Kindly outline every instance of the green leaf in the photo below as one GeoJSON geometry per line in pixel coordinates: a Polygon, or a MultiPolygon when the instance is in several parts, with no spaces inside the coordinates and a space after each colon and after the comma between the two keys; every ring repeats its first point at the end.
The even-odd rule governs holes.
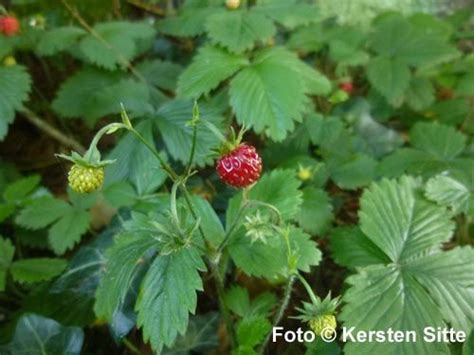
{"type": "Polygon", "coordinates": [[[21,226],[28,229],[40,229],[46,227],[66,214],[72,207],[66,202],[62,200],[55,199],[49,196],[45,196],[34,200],[30,205],[20,211],[15,220],[16,223],[21,226]]]}
{"type": "Polygon", "coordinates": [[[23,283],[32,283],[49,280],[59,275],[67,267],[67,261],[63,259],[45,258],[31,258],[29,259],[24,259],[13,262],[10,270],[14,280],[23,283]]]}
{"type": "Polygon", "coordinates": [[[205,236],[211,244],[217,247],[222,241],[224,238],[225,232],[221,222],[218,216],[208,201],[196,195],[191,196],[191,200],[197,215],[201,220],[200,225],[203,231],[205,236]]]}
{"type": "Polygon", "coordinates": [[[3,195],[4,199],[9,202],[20,201],[27,197],[31,193],[37,188],[39,184],[41,179],[39,175],[31,175],[33,176],[26,177],[18,180],[8,185],[5,189],[3,195]]]}
{"type": "Polygon", "coordinates": [[[51,56],[68,49],[77,43],[78,39],[87,33],[86,31],[81,28],[74,26],[66,26],[52,29],[46,32],[42,35],[40,40],[37,45],[36,50],[40,55],[47,56],[51,56]]]}
{"type": "MultiPolygon", "coordinates": [[[[193,129],[192,126],[185,124],[191,120],[193,103],[187,100],[176,99],[162,106],[157,113],[155,120],[170,154],[176,160],[180,160],[184,165],[188,162],[190,150],[191,150],[193,129]]],[[[212,149],[217,147],[220,143],[219,139],[208,129],[204,123],[198,125],[196,148],[194,160],[195,164],[201,167],[212,163],[213,161],[211,157],[212,149]]],[[[200,116],[201,120],[206,120],[214,124],[218,129],[222,129],[224,119],[217,110],[212,107],[202,104],[200,107],[200,116]]]]}
{"type": "Polygon", "coordinates": [[[62,255],[69,249],[73,248],[74,245],[79,242],[82,236],[88,231],[91,220],[90,212],[74,208],[69,208],[67,212],[55,223],[51,227],[48,234],[49,242],[54,252],[58,255],[62,255]]]}
{"type": "Polygon", "coordinates": [[[178,76],[182,73],[182,67],[175,63],[167,61],[163,61],[158,59],[152,60],[147,60],[140,63],[135,67],[142,75],[146,79],[149,84],[161,89],[173,91],[176,89],[177,81],[178,76]]]}
{"type": "MultiPolygon", "coordinates": [[[[134,185],[139,195],[147,194],[154,191],[166,180],[167,176],[161,167],[156,157],[131,133],[127,133],[118,143],[107,158],[110,159],[116,159],[116,162],[106,168],[105,179],[106,186],[119,181],[128,180],[134,185]]],[[[135,129],[151,144],[154,144],[153,123],[151,120],[145,120],[136,125],[135,129]]],[[[164,160],[167,160],[164,153],[160,153],[164,160]]]]}
{"type": "Polygon", "coordinates": [[[474,95],[474,72],[469,72],[471,73],[466,73],[458,82],[455,90],[458,95],[463,95],[470,96],[474,95]]]}
{"type": "MultiPolygon", "coordinates": [[[[322,255],[315,242],[311,238],[308,234],[304,233],[301,229],[297,228],[290,228],[289,239],[290,248],[294,254],[297,258],[297,263],[296,265],[298,269],[304,272],[310,272],[310,266],[317,266],[320,262],[322,258],[322,255]]],[[[284,248],[282,245],[281,247],[283,250],[284,248]]]]}
{"type": "Polygon", "coordinates": [[[401,104],[405,90],[409,87],[410,79],[410,72],[408,66],[404,63],[396,58],[383,57],[381,56],[371,60],[368,65],[367,70],[368,79],[377,91],[381,94],[394,106],[398,106],[401,104]]]}
{"type": "Polygon", "coordinates": [[[299,72],[305,83],[306,88],[305,93],[311,95],[324,95],[328,94],[331,90],[331,83],[327,77],[322,74],[317,70],[309,65],[301,61],[297,62],[299,63],[295,63],[299,72]]]}
{"type": "Polygon", "coordinates": [[[250,309],[250,300],[248,292],[245,288],[238,286],[234,286],[226,292],[224,300],[226,305],[232,312],[241,317],[245,317],[249,313],[250,309]]]}
{"type": "Polygon", "coordinates": [[[371,265],[374,264],[385,264],[389,262],[389,258],[357,227],[340,227],[335,229],[331,234],[331,248],[333,257],[337,263],[344,266],[353,268],[371,265]]]}
{"type": "Polygon", "coordinates": [[[80,355],[84,336],[82,329],[78,327],[65,327],[54,320],[33,314],[24,314],[17,322],[12,341],[6,347],[7,353],[16,354],[57,354],[80,355]]]}
{"type": "Polygon", "coordinates": [[[15,116],[15,112],[21,109],[24,103],[28,98],[31,86],[31,79],[25,67],[18,65],[9,67],[3,66],[0,67],[0,142],[5,137],[8,130],[8,125],[13,122],[15,116]]]}
{"type": "Polygon", "coordinates": [[[189,312],[194,313],[196,308],[197,302],[196,290],[203,290],[202,281],[198,271],[205,271],[205,266],[201,258],[195,249],[188,248],[165,256],[158,256],[151,265],[143,281],[136,307],[138,314],[137,323],[139,327],[143,327],[144,340],[151,342],[152,347],[156,352],[160,352],[164,346],[170,347],[176,339],[177,335],[185,332],[188,324],[189,312]]]}
{"type": "Polygon", "coordinates": [[[329,154],[327,158],[327,163],[331,177],[339,187],[346,189],[355,189],[369,184],[374,179],[377,163],[374,159],[364,154],[355,154],[343,159],[333,156],[329,154]]]}
{"type": "Polygon", "coordinates": [[[307,89],[304,78],[299,71],[301,65],[295,55],[282,48],[273,48],[258,52],[252,64],[244,69],[231,81],[230,90],[230,99],[231,105],[237,117],[238,122],[252,128],[258,133],[264,133],[273,140],[280,141],[286,137],[287,133],[295,128],[294,121],[302,121],[302,113],[306,110],[307,98],[304,93],[307,89]],[[288,95],[289,91],[293,95],[288,95]]]}
{"type": "Polygon", "coordinates": [[[444,175],[438,175],[428,180],[426,184],[425,191],[425,196],[430,200],[434,201],[440,205],[449,207],[453,209],[454,213],[461,211],[467,212],[469,203],[472,193],[467,186],[452,177],[444,175]]]}
{"type": "Polygon", "coordinates": [[[334,217],[332,212],[333,208],[329,196],[324,190],[311,187],[306,187],[303,191],[303,202],[299,213],[297,217],[297,220],[299,224],[305,231],[314,235],[323,235],[329,228],[334,217]]]}
{"type": "Polygon", "coordinates": [[[439,159],[444,159],[448,160],[457,157],[465,149],[466,139],[465,135],[450,126],[433,123],[419,122],[415,124],[410,132],[410,139],[413,147],[431,154],[439,159]]]}
{"type": "Polygon", "coordinates": [[[0,292],[5,291],[5,283],[7,272],[13,259],[15,248],[9,239],[5,239],[0,236],[0,292]]]}
{"type": "Polygon", "coordinates": [[[243,56],[229,53],[222,49],[214,47],[207,46],[199,49],[198,54],[195,56],[191,65],[187,67],[180,77],[178,84],[178,95],[191,98],[198,98],[202,95],[208,94],[212,90],[216,88],[221,82],[231,76],[241,68],[248,64],[248,59],[243,56]]]}
{"type": "Polygon", "coordinates": [[[253,11],[266,15],[286,27],[292,29],[299,26],[303,26],[320,20],[319,12],[316,6],[312,5],[296,0],[259,0],[253,11]]]}
{"type": "Polygon", "coordinates": [[[154,37],[155,33],[153,27],[146,23],[137,23],[120,21],[95,24],[94,29],[101,38],[105,40],[108,44],[106,45],[94,35],[90,34],[84,37],[79,44],[82,53],[89,63],[111,70],[124,65],[123,60],[131,60],[139,53],[138,46],[138,41],[149,41],[154,37]]]}
{"type": "Polygon", "coordinates": [[[413,110],[420,111],[430,106],[435,100],[434,89],[431,83],[428,79],[419,77],[413,77],[410,86],[406,92],[405,98],[407,103],[413,110]]]}
{"type": "MultiPolygon", "coordinates": [[[[363,233],[389,257],[389,261],[361,268],[357,273],[346,280],[351,286],[346,292],[343,298],[345,305],[340,316],[346,327],[354,327],[358,330],[384,329],[413,330],[420,336],[426,326],[446,328],[448,322],[457,330],[469,331],[474,321],[471,310],[474,304],[474,284],[471,277],[474,270],[474,265],[468,261],[474,259],[474,251],[471,247],[457,248],[443,253],[441,245],[451,238],[454,226],[445,209],[428,202],[419,194],[420,184],[412,178],[404,176],[398,180],[383,180],[373,185],[364,192],[361,201],[360,222],[363,233]]],[[[345,354],[373,353],[393,353],[402,354],[448,352],[447,343],[418,341],[397,343],[357,342],[348,342],[345,347],[345,354]]],[[[360,243],[357,248],[363,247],[360,243]]]]}
{"type": "Polygon", "coordinates": [[[254,11],[242,10],[230,11],[215,14],[209,17],[206,23],[206,28],[209,36],[212,42],[223,46],[235,53],[241,53],[252,48],[257,41],[264,42],[276,34],[276,28],[270,20],[254,11]]]}
{"type": "Polygon", "coordinates": [[[237,329],[237,341],[240,347],[249,348],[251,349],[262,342],[267,334],[271,329],[271,324],[266,318],[262,317],[248,317],[239,322],[237,329]]]}
{"type": "Polygon", "coordinates": [[[134,275],[137,271],[140,264],[144,262],[146,255],[157,246],[157,241],[146,233],[124,233],[123,235],[119,235],[114,244],[106,253],[107,261],[105,267],[105,273],[102,278],[96,293],[95,313],[99,316],[111,320],[114,313],[124,300],[134,275]]]}
{"type": "Polygon", "coordinates": [[[193,37],[204,33],[207,20],[212,14],[222,13],[226,10],[221,6],[215,6],[213,7],[207,7],[187,8],[180,12],[178,16],[168,16],[159,22],[158,25],[159,30],[164,33],[169,35],[181,37],[193,37]]]}

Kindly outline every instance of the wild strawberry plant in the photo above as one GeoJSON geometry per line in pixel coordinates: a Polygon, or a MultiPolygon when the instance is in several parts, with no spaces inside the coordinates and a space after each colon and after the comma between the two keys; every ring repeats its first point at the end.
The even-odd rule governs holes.
{"type": "Polygon", "coordinates": [[[238,353],[307,353],[470,354],[473,350],[474,296],[474,252],[472,248],[472,218],[474,214],[473,123],[474,68],[472,10],[441,7],[413,7],[410,2],[394,2],[395,6],[363,0],[348,12],[342,0],[337,12],[329,1],[277,0],[134,1],[110,2],[60,0],[60,3],[12,1],[13,7],[0,7],[0,138],[2,142],[0,166],[0,354],[50,353],[238,353]],[[451,328],[466,334],[466,342],[346,342],[338,335],[352,327],[360,331],[394,330],[422,332],[427,327],[451,328]],[[299,327],[314,333],[315,342],[273,342],[272,326],[294,331],[299,327]],[[320,337],[335,335],[335,342],[325,343],[320,337]]]}

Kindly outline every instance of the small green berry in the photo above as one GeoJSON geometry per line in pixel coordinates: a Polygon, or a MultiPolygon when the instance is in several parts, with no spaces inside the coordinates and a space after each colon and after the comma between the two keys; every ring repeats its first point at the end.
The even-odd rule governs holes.
{"type": "Polygon", "coordinates": [[[68,175],[68,179],[70,187],[75,191],[81,193],[90,193],[96,190],[103,184],[104,178],[104,169],[101,167],[87,167],[76,164],[74,164],[71,168],[68,175]]]}
{"type": "MultiPolygon", "coordinates": [[[[322,331],[327,328],[332,329],[334,333],[337,325],[336,319],[334,315],[322,315],[310,320],[309,323],[310,328],[311,328],[317,336],[321,335],[322,331]]],[[[331,335],[326,333],[325,336],[328,336],[331,335]]]]}

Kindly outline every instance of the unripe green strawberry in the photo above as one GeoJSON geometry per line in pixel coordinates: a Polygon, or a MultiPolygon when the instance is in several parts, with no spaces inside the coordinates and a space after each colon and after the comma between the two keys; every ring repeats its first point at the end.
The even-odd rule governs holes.
{"type": "Polygon", "coordinates": [[[76,164],[74,164],[71,168],[68,175],[68,179],[70,187],[75,191],[81,193],[90,193],[98,189],[103,184],[104,178],[104,167],[87,167],[76,164]]]}
{"type": "Polygon", "coordinates": [[[240,4],[240,0],[226,0],[226,5],[229,10],[234,10],[238,8],[239,8],[240,4]]]}
{"type": "MultiPolygon", "coordinates": [[[[335,331],[337,324],[336,319],[334,315],[326,314],[328,315],[322,315],[310,320],[309,323],[310,328],[314,331],[315,334],[319,336],[323,331],[324,329],[332,329],[332,333],[331,334],[325,333],[324,336],[328,336],[332,335],[335,331]]],[[[327,330],[325,331],[328,332],[327,330]]]]}

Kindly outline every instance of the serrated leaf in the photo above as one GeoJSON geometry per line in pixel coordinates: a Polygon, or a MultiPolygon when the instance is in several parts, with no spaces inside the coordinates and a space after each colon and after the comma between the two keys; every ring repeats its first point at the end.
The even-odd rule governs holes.
{"type": "Polygon", "coordinates": [[[386,264],[391,260],[369,239],[365,235],[358,227],[340,227],[335,229],[331,234],[331,248],[333,257],[337,263],[344,266],[353,268],[371,265],[374,264],[386,264]]]}
{"type": "Polygon", "coordinates": [[[365,154],[353,154],[346,158],[341,159],[337,157],[332,158],[330,153],[327,158],[327,163],[330,174],[331,177],[338,186],[345,189],[354,189],[368,185],[374,179],[377,164],[376,160],[365,154]]]}
{"type": "Polygon", "coordinates": [[[32,192],[38,185],[41,179],[39,175],[31,175],[33,176],[26,177],[18,180],[8,185],[5,189],[3,195],[4,199],[11,202],[15,201],[19,201],[23,199],[32,192]]]}
{"type": "Polygon", "coordinates": [[[197,215],[201,221],[200,226],[203,231],[205,236],[209,242],[213,245],[217,247],[221,243],[224,238],[225,232],[221,222],[218,216],[213,208],[209,202],[203,198],[199,196],[194,195],[190,197],[197,215]]]}
{"type": "Polygon", "coordinates": [[[208,93],[219,85],[219,83],[231,76],[241,68],[248,64],[248,59],[243,56],[229,53],[222,49],[215,47],[206,46],[201,48],[195,56],[191,65],[187,67],[180,77],[177,90],[179,95],[191,98],[197,98],[208,93]]]}
{"type": "Polygon", "coordinates": [[[469,72],[471,73],[466,73],[458,82],[455,90],[458,95],[464,95],[468,96],[470,95],[474,95],[474,72],[469,72]]]}
{"type": "Polygon", "coordinates": [[[299,213],[297,217],[297,220],[299,224],[305,231],[314,235],[323,235],[328,229],[333,219],[332,205],[329,196],[324,190],[311,187],[303,188],[303,202],[299,213]]]}
{"type": "Polygon", "coordinates": [[[72,207],[67,202],[49,197],[42,197],[35,200],[18,214],[15,220],[16,223],[23,227],[30,229],[40,229],[46,227],[66,214],[72,207]]]}
{"type": "Polygon", "coordinates": [[[100,37],[108,43],[106,44],[95,36],[90,34],[85,37],[80,41],[79,46],[83,54],[89,63],[97,65],[106,69],[113,70],[120,66],[124,65],[123,60],[132,60],[138,53],[137,41],[150,41],[154,36],[155,32],[152,26],[145,23],[137,23],[120,21],[95,24],[94,29],[100,37]]]}
{"type": "Polygon", "coordinates": [[[159,60],[158,58],[153,60],[147,60],[140,63],[135,67],[142,75],[146,79],[148,83],[159,88],[172,91],[176,89],[177,81],[178,76],[180,75],[183,69],[180,65],[172,62],[159,60]]]}
{"type": "MultiPolygon", "coordinates": [[[[118,143],[107,158],[110,159],[116,159],[116,162],[106,168],[106,179],[105,183],[108,187],[111,183],[126,180],[130,180],[136,188],[138,195],[141,195],[152,192],[158,188],[166,179],[167,175],[162,169],[156,157],[131,133],[127,133],[118,143]]],[[[136,125],[135,129],[151,144],[154,144],[153,123],[151,120],[146,120],[136,125]]],[[[167,160],[165,153],[160,153],[163,159],[167,160]]]]}
{"type": "Polygon", "coordinates": [[[396,58],[383,57],[381,56],[371,60],[368,65],[367,70],[368,79],[375,88],[378,91],[394,106],[400,106],[404,94],[410,83],[410,72],[408,66],[404,63],[396,58]]]}
{"type": "Polygon", "coordinates": [[[55,28],[43,34],[38,44],[36,49],[38,54],[46,56],[51,56],[68,49],[77,42],[79,38],[87,33],[86,31],[81,28],[74,26],[67,26],[55,28]]]}
{"type": "Polygon", "coordinates": [[[32,258],[19,260],[12,263],[10,270],[14,280],[23,283],[32,283],[49,280],[59,275],[67,267],[67,261],[63,259],[45,258],[32,258]]]}
{"type": "Polygon", "coordinates": [[[426,181],[425,194],[428,199],[434,201],[443,206],[451,207],[455,213],[462,211],[466,212],[468,209],[469,200],[472,194],[472,193],[467,186],[455,179],[449,176],[443,175],[438,175],[426,181]]]}
{"type": "Polygon", "coordinates": [[[9,239],[5,239],[0,236],[0,292],[5,291],[5,283],[7,272],[13,259],[15,248],[9,239]]]}
{"type": "Polygon", "coordinates": [[[169,255],[158,256],[151,265],[143,281],[136,308],[138,312],[137,325],[143,328],[144,341],[151,341],[152,348],[159,353],[164,346],[170,347],[176,339],[177,335],[185,332],[188,324],[189,312],[194,313],[197,303],[196,290],[202,290],[202,281],[198,271],[205,271],[205,266],[201,258],[195,249],[188,248],[169,255]]]}
{"type": "Polygon", "coordinates": [[[250,307],[250,300],[248,292],[245,288],[238,286],[234,286],[227,291],[224,298],[226,306],[234,313],[239,316],[242,317],[249,313],[250,307]]]}
{"type": "Polygon", "coordinates": [[[466,139],[465,135],[450,126],[432,123],[419,122],[415,124],[410,132],[410,139],[412,146],[416,148],[431,154],[436,158],[449,160],[455,158],[465,149],[466,139]]]}
{"type": "Polygon", "coordinates": [[[75,244],[79,242],[81,238],[88,230],[91,219],[90,213],[87,211],[75,209],[69,209],[69,211],[63,215],[60,219],[51,226],[48,233],[48,238],[50,245],[55,253],[58,255],[64,254],[67,250],[72,248],[75,244]]]}
{"type": "Polygon", "coordinates": [[[414,110],[420,111],[430,106],[435,100],[434,89],[431,83],[428,79],[424,78],[417,77],[413,77],[410,86],[406,92],[405,96],[407,104],[414,110]]]}
{"type": "Polygon", "coordinates": [[[307,25],[320,19],[319,12],[316,6],[312,4],[308,4],[297,0],[259,0],[253,11],[264,14],[288,28],[292,29],[298,26],[307,25]]]}
{"type": "Polygon", "coordinates": [[[0,142],[4,138],[8,130],[8,125],[13,122],[15,116],[15,112],[21,109],[24,102],[27,100],[31,85],[31,79],[25,67],[18,65],[9,67],[3,66],[0,67],[0,142]]]}
{"type": "Polygon", "coordinates": [[[270,20],[254,11],[242,10],[230,11],[215,14],[209,17],[206,23],[206,29],[212,42],[219,44],[227,48],[232,52],[241,53],[252,48],[257,41],[262,42],[274,36],[276,32],[276,28],[270,20]]]}
{"type": "Polygon", "coordinates": [[[119,235],[114,244],[111,248],[107,250],[106,257],[107,259],[105,272],[96,293],[95,313],[99,316],[110,320],[116,310],[124,300],[131,283],[133,276],[136,272],[140,264],[144,261],[147,254],[156,248],[158,242],[148,234],[140,233],[129,234],[125,232],[123,235],[119,235]]]}
{"type": "Polygon", "coordinates": [[[54,320],[33,314],[26,314],[21,316],[16,325],[15,332],[12,340],[6,347],[7,353],[16,354],[57,354],[80,355],[84,336],[82,329],[78,327],[65,327],[54,320]]]}
{"type": "Polygon", "coordinates": [[[251,349],[262,342],[267,333],[271,330],[271,324],[266,318],[262,317],[248,317],[239,322],[237,329],[237,339],[239,346],[243,347],[247,349],[251,349]]]}
{"type": "Polygon", "coordinates": [[[225,11],[222,6],[220,7],[211,7],[187,9],[182,11],[176,16],[169,16],[159,22],[158,25],[159,30],[164,33],[169,35],[181,37],[193,37],[201,34],[205,32],[205,24],[210,15],[224,12],[225,11]]]}
{"type": "MultiPolygon", "coordinates": [[[[176,99],[162,106],[156,114],[155,122],[159,129],[170,154],[174,159],[186,164],[188,161],[192,143],[192,126],[185,124],[191,120],[193,103],[188,100],[176,99]]],[[[211,153],[213,148],[216,148],[220,143],[219,139],[208,129],[204,123],[198,125],[196,149],[194,161],[197,166],[204,166],[212,163],[211,153]]],[[[204,105],[200,105],[200,119],[209,121],[215,125],[218,129],[222,129],[224,119],[215,108],[204,105]]]]}
{"type": "Polygon", "coordinates": [[[295,129],[294,121],[301,121],[307,99],[305,93],[307,89],[305,81],[299,70],[300,62],[293,54],[281,48],[273,48],[258,52],[252,64],[244,69],[231,81],[230,90],[230,101],[238,122],[252,128],[256,133],[264,133],[276,142],[284,139],[289,131],[295,129]],[[288,95],[289,91],[293,95],[288,95]]]}

